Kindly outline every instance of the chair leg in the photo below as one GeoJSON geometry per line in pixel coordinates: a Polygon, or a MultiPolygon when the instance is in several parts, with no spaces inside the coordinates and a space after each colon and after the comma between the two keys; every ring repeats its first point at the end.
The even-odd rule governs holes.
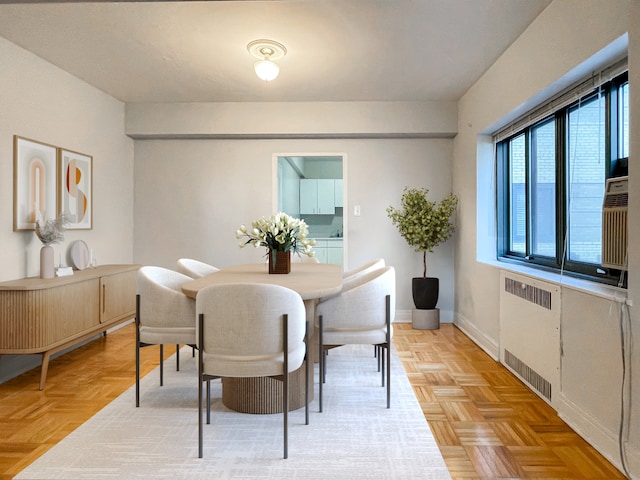
{"type": "Polygon", "coordinates": [[[203,363],[202,347],[203,329],[203,314],[200,314],[198,318],[199,340],[198,369],[198,400],[199,398],[198,407],[198,448],[199,458],[203,458],[203,436],[202,413],[202,401],[203,363]]]}
{"type": "Polygon", "coordinates": [[[140,296],[138,293],[136,296],[136,315],[135,319],[136,329],[136,407],[139,407],[140,393],[140,296]]]}
{"type": "Polygon", "coordinates": [[[305,327],[305,343],[306,347],[305,360],[305,425],[309,425],[309,386],[310,368],[310,364],[312,360],[309,354],[309,342],[310,322],[306,322],[305,327]]]}
{"type": "Polygon", "coordinates": [[[289,398],[289,380],[288,357],[288,315],[283,313],[283,343],[284,347],[283,358],[283,393],[282,397],[283,401],[283,435],[284,455],[284,459],[288,459],[288,420],[289,398]]]}
{"type": "Polygon", "coordinates": [[[323,369],[322,382],[326,384],[327,366],[327,361],[329,353],[328,349],[324,349],[322,356],[323,360],[323,369]]]}
{"type": "Polygon", "coordinates": [[[391,388],[391,365],[390,361],[391,355],[391,309],[390,305],[391,299],[390,295],[386,295],[386,339],[387,361],[387,408],[390,408],[391,388]]]}
{"type": "Polygon", "coordinates": [[[380,371],[381,371],[381,386],[384,387],[385,385],[385,356],[387,353],[385,348],[381,348],[380,351],[381,361],[382,367],[380,371]]]}
{"type": "Polygon", "coordinates": [[[179,355],[180,348],[179,344],[176,344],[176,371],[178,371],[180,370],[180,366],[179,355]]]}
{"type": "Polygon", "coordinates": [[[207,419],[206,424],[210,424],[211,401],[211,389],[210,380],[207,380],[206,397],[207,395],[207,419]]]}
{"type": "Polygon", "coordinates": [[[160,375],[160,386],[163,386],[163,346],[164,345],[160,344],[160,367],[159,371],[160,375]]]}
{"type": "Polygon", "coordinates": [[[391,354],[390,349],[391,347],[390,342],[387,347],[387,408],[390,408],[390,400],[391,378],[391,371],[390,360],[391,354]]]}
{"type": "Polygon", "coordinates": [[[324,375],[325,359],[324,355],[323,332],[323,316],[319,315],[318,319],[319,333],[318,331],[319,345],[318,357],[319,361],[319,412],[323,412],[323,391],[324,375]]]}

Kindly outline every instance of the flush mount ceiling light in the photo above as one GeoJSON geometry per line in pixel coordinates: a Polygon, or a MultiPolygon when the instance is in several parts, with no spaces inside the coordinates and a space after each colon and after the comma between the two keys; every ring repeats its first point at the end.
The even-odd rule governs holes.
{"type": "Polygon", "coordinates": [[[279,75],[279,66],[273,61],[285,56],[287,51],[285,46],[275,41],[264,39],[261,39],[250,42],[247,46],[248,51],[255,57],[259,59],[254,65],[255,72],[260,79],[268,82],[273,80],[279,75]]]}

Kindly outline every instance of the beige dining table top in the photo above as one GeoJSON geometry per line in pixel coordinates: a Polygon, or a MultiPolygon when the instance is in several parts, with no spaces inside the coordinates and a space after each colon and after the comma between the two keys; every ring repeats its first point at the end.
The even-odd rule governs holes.
{"type": "Polygon", "coordinates": [[[183,293],[189,297],[195,299],[198,291],[211,285],[233,283],[266,283],[284,286],[298,292],[303,300],[311,300],[339,293],[341,289],[343,269],[339,265],[312,263],[294,262],[291,266],[291,272],[287,274],[268,274],[268,264],[262,263],[237,265],[225,268],[206,276],[183,284],[182,289],[183,293]]]}

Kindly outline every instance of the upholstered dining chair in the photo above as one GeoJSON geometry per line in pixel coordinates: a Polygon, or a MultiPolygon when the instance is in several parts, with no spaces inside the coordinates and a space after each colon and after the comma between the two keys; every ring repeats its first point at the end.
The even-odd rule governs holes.
{"type": "Polygon", "coordinates": [[[350,270],[343,273],[343,283],[359,276],[364,275],[375,270],[385,267],[385,260],[381,258],[378,258],[362,264],[350,270]]]}
{"type": "MultiPolygon", "coordinates": [[[[233,377],[271,377],[282,381],[282,399],[284,458],[288,458],[289,373],[301,367],[306,358],[308,334],[305,306],[299,293],[282,286],[269,284],[238,283],[213,285],[200,290],[196,296],[197,332],[199,385],[199,457],[203,458],[203,400],[202,383],[216,378],[233,377]]],[[[306,362],[305,399],[305,423],[308,423],[308,408],[309,362],[306,362]]],[[[207,419],[209,415],[210,402],[207,397],[207,419]]]]}
{"type": "MultiPolygon", "coordinates": [[[[343,273],[343,283],[342,290],[348,290],[351,286],[359,283],[358,279],[378,269],[385,267],[385,260],[381,257],[359,265],[350,270],[343,273]]],[[[381,363],[381,358],[380,354],[381,348],[375,344],[374,349],[374,355],[378,360],[378,366],[380,369],[381,363]]]]}
{"type": "Polygon", "coordinates": [[[182,258],[177,261],[177,271],[194,279],[200,278],[220,270],[218,268],[204,262],[198,260],[187,258],[182,258]]]}
{"type": "Polygon", "coordinates": [[[137,273],[136,319],[136,407],[139,407],[140,373],[140,348],[151,345],[160,345],[160,385],[163,386],[163,344],[176,344],[176,369],[179,370],[179,350],[180,344],[195,345],[196,335],[195,302],[183,294],[181,290],[181,284],[194,280],[190,277],[163,267],[151,266],[142,266],[137,273]]]}
{"type": "Polygon", "coordinates": [[[381,353],[386,351],[386,368],[383,357],[382,366],[382,385],[385,386],[385,370],[386,370],[387,408],[390,408],[390,356],[391,340],[393,332],[392,325],[395,313],[395,295],[396,286],[395,269],[391,267],[384,267],[360,276],[338,294],[321,300],[316,307],[319,348],[319,408],[322,412],[322,401],[323,385],[326,375],[327,349],[352,344],[369,344],[379,348],[381,353]]]}

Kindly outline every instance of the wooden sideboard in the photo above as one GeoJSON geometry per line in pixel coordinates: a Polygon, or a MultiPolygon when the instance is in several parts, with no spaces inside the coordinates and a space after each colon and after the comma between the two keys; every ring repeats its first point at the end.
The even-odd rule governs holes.
{"type": "Polygon", "coordinates": [[[103,265],[80,271],[74,271],[73,275],[48,279],[33,277],[0,283],[0,354],[43,354],[39,390],[44,389],[50,356],[70,346],[97,335],[118,324],[135,317],[136,275],[140,265],[103,265]]]}

